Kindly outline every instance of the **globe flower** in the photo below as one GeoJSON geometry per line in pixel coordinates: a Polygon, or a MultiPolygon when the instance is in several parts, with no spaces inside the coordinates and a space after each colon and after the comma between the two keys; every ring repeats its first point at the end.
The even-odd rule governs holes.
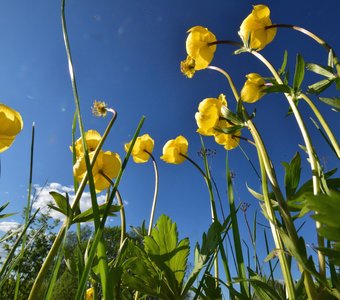
{"type": "Polygon", "coordinates": [[[22,129],[23,127],[23,121],[21,116],[18,112],[11,108],[5,105],[0,103],[0,153],[5,151],[6,150],[11,146],[15,139],[16,135],[18,135],[22,129]]]}
{"type": "Polygon", "coordinates": [[[195,70],[199,70],[207,68],[213,58],[214,53],[216,49],[216,45],[212,45],[210,44],[216,42],[216,38],[214,34],[209,31],[208,29],[201,26],[195,26],[188,30],[189,34],[186,41],[186,49],[187,53],[195,62],[195,70]]]}
{"type": "Polygon", "coordinates": [[[94,298],[94,289],[92,286],[90,289],[89,287],[86,291],[85,300],[93,300],[94,298]]]}
{"type": "Polygon", "coordinates": [[[276,34],[276,28],[272,28],[266,29],[266,27],[272,25],[270,18],[270,11],[268,7],[264,5],[255,5],[251,14],[248,15],[241,24],[239,34],[245,45],[247,45],[252,49],[260,50],[262,49],[273,40],[276,34]]]}
{"type": "MultiPolygon", "coordinates": [[[[239,145],[239,140],[238,136],[241,136],[241,132],[239,130],[231,134],[227,134],[216,130],[215,131],[214,137],[217,144],[223,145],[226,150],[231,150],[235,148],[239,145]]],[[[216,125],[217,128],[227,128],[232,126],[228,121],[224,120],[220,120],[216,125]]]]}
{"type": "Polygon", "coordinates": [[[250,103],[253,103],[257,101],[265,95],[264,89],[266,81],[258,74],[256,73],[251,73],[247,75],[246,74],[247,79],[241,91],[241,97],[242,101],[250,103]]]}
{"type": "Polygon", "coordinates": [[[166,162],[169,163],[175,164],[179,164],[185,161],[188,149],[188,142],[186,138],[182,136],[179,136],[174,139],[170,140],[164,145],[163,150],[163,156],[161,156],[161,159],[166,162]]]}
{"type": "Polygon", "coordinates": [[[198,111],[195,115],[195,117],[198,128],[197,132],[203,135],[210,136],[215,134],[214,128],[218,122],[221,115],[222,106],[226,106],[227,104],[225,96],[222,94],[217,98],[206,98],[199,104],[198,111]]]}
{"type": "MultiPolygon", "coordinates": [[[[104,152],[105,151],[100,150],[97,157],[92,169],[92,173],[96,192],[98,193],[103,190],[108,188],[110,185],[109,179],[111,180],[117,176],[121,167],[121,160],[118,154],[113,152],[108,151],[104,152]]],[[[87,170],[86,168],[85,157],[82,155],[76,162],[73,167],[73,172],[76,179],[79,183],[85,175],[87,170]]],[[[91,162],[94,155],[94,151],[89,154],[91,162]]]]}
{"type": "MultiPolygon", "coordinates": [[[[95,150],[99,143],[101,139],[101,135],[95,130],[87,130],[89,131],[85,132],[85,138],[88,150],[89,153],[95,150]]],[[[75,145],[76,157],[78,158],[84,155],[84,152],[82,142],[82,138],[80,138],[76,140],[75,145]]],[[[70,146],[71,152],[72,150],[72,146],[70,146]]]]}
{"type": "MultiPolygon", "coordinates": [[[[134,146],[132,150],[131,154],[135,163],[144,163],[148,161],[152,152],[154,148],[154,141],[150,136],[149,134],[144,134],[136,139],[134,146]]],[[[131,142],[124,145],[125,151],[127,152],[130,147],[131,143],[131,142]]]]}

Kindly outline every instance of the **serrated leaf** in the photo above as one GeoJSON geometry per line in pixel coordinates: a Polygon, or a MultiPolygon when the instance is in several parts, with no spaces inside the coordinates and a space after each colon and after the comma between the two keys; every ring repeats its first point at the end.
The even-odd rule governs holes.
{"type": "Polygon", "coordinates": [[[266,87],[264,90],[264,92],[269,93],[291,93],[291,89],[288,85],[284,84],[274,84],[276,85],[266,87]]]}
{"type": "MultiPolygon", "coordinates": [[[[93,210],[94,209],[90,208],[85,211],[72,218],[72,224],[77,223],[88,222],[92,220],[93,220],[94,215],[93,214],[93,210]]],[[[111,205],[109,213],[110,216],[114,216],[115,214],[113,213],[120,211],[120,206],[116,205],[111,205]]],[[[105,212],[107,205],[108,204],[103,204],[98,206],[100,216],[102,216],[105,212]]]]}
{"type": "Polygon", "coordinates": [[[187,238],[178,242],[178,238],[177,225],[168,217],[164,215],[161,215],[158,220],[154,229],[150,237],[144,237],[144,243],[145,251],[156,264],[159,268],[163,270],[168,282],[175,294],[180,294],[181,288],[185,274],[189,252],[189,241],[187,238]]]}
{"type": "Polygon", "coordinates": [[[326,67],[316,64],[312,63],[308,63],[307,65],[306,63],[306,69],[313,72],[328,78],[331,79],[333,79],[335,75],[334,76],[332,68],[328,67],[326,67]]]}
{"type": "Polygon", "coordinates": [[[301,168],[301,158],[299,152],[297,152],[294,156],[290,163],[282,163],[285,168],[285,175],[284,179],[286,192],[287,199],[290,199],[294,194],[298,186],[300,180],[301,168]]]}
{"type": "Polygon", "coordinates": [[[305,68],[305,63],[303,57],[299,54],[298,53],[296,60],[295,70],[293,84],[293,88],[295,92],[299,91],[304,78],[305,68]]]}
{"type": "Polygon", "coordinates": [[[340,99],[339,97],[327,98],[321,97],[318,99],[325,103],[339,110],[340,108],[340,99]]]}
{"type": "Polygon", "coordinates": [[[325,90],[333,83],[334,79],[324,79],[320,81],[313,84],[309,86],[308,87],[308,93],[315,94],[319,94],[325,90]]]}

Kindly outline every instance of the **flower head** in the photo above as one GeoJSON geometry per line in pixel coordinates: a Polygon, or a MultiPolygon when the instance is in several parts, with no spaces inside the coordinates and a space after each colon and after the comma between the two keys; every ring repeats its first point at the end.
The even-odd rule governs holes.
{"type": "Polygon", "coordinates": [[[242,101],[250,103],[253,103],[257,101],[265,95],[264,89],[265,81],[259,74],[255,73],[251,73],[247,75],[246,74],[247,79],[241,91],[241,97],[242,101]]]}
{"type": "Polygon", "coordinates": [[[18,112],[11,108],[5,105],[0,103],[0,153],[3,152],[9,148],[14,141],[17,134],[19,134],[23,127],[23,121],[21,116],[18,112]]]}
{"type": "MultiPolygon", "coordinates": [[[[237,138],[241,135],[241,133],[238,129],[237,131],[232,133],[233,134],[228,134],[215,130],[215,132],[214,137],[217,144],[223,145],[226,150],[231,150],[235,148],[239,145],[239,140],[241,139],[237,138]]],[[[227,128],[232,126],[228,121],[224,120],[220,120],[216,125],[217,128],[227,128]]]]}
{"type": "Polygon", "coordinates": [[[187,57],[187,58],[181,62],[180,66],[181,70],[181,71],[186,77],[191,78],[192,78],[195,73],[196,70],[195,69],[196,62],[195,61],[192,57],[188,56],[187,57]]]}
{"type": "MultiPolygon", "coordinates": [[[[148,161],[153,150],[154,146],[154,141],[150,136],[149,134],[144,134],[136,139],[134,146],[132,150],[131,154],[135,163],[144,163],[148,161]]],[[[130,147],[131,143],[131,141],[124,146],[126,153],[130,147]]]]}
{"type": "MultiPolygon", "coordinates": [[[[97,193],[109,187],[110,185],[109,179],[111,180],[117,176],[121,167],[121,160],[118,154],[113,152],[108,151],[104,152],[105,151],[100,150],[97,157],[92,169],[92,173],[94,181],[95,188],[97,193]]],[[[73,168],[73,172],[76,179],[79,183],[85,175],[87,170],[86,167],[85,158],[83,154],[76,162],[73,168]]],[[[91,162],[94,155],[94,151],[89,154],[91,162]]]]}
{"type": "Polygon", "coordinates": [[[188,142],[186,138],[182,136],[179,136],[174,139],[170,140],[164,145],[163,150],[163,156],[161,156],[161,159],[166,162],[169,163],[175,164],[179,164],[185,161],[188,149],[188,142]]]}
{"type": "Polygon", "coordinates": [[[252,49],[260,50],[262,49],[273,40],[276,34],[276,28],[272,28],[266,29],[266,27],[272,25],[270,18],[270,11],[268,7],[264,5],[255,5],[251,14],[248,15],[241,24],[239,33],[245,45],[247,45],[249,40],[249,47],[252,49]]]}
{"type": "MultiPolygon", "coordinates": [[[[101,135],[95,130],[87,130],[89,131],[85,132],[85,138],[88,150],[89,153],[95,150],[99,143],[101,139],[101,135]]],[[[75,143],[76,157],[78,158],[84,155],[84,152],[82,142],[82,138],[78,138],[75,143]]],[[[70,150],[72,151],[72,146],[70,146],[70,150]]]]}
{"type": "Polygon", "coordinates": [[[96,116],[101,117],[105,117],[107,113],[107,104],[105,102],[99,101],[94,101],[94,103],[92,109],[92,113],[96,116]]]}
{"type": "Polygon", "coordinates": [[[195,70],[199,70],[207,68],[213,58],[216,48],[216,44],[210,44],[216,42],[216,38],[214,34],[209,31],[208,29],[201,26],[195,26],[188,30],[189,34],[186,41],[186,49],[187,53],[195,62],[195,70]]]}
{"type": "Polygon", "coordinates": [[[93,300],[94,298],[94,289],[92,286],[90,289],[89,287],[86,291],[85,300],[93,300]]]}
{"type": "Polygon", "coordinates": [[[196,120],[198,128],[197,132],[203,135],[210,136],[214,135],[215,132],[214,128],[219,120],[221,113],[222,106],[226,106],[227,104],[225,96],[222,94],[217,98],[206,98],[199,104],[198,111],[195,115],[196,120]]]}

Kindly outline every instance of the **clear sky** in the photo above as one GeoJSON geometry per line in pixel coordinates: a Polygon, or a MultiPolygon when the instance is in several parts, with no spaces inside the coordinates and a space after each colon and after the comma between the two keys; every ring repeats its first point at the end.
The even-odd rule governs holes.
{"type": "MultiPolygon", "coordinates": [[[[185,47],[186,31],[197,24],[207,27],[220,39],[239,40],[237,32],[242,21],[259,2],[231,0],[226,1],[178,0],[167,1],[153,0],[124,0],[110,1],[68,0],[66,7],[66,15],[85,128],[103,132],[109,120],[92,117],[91,106],[95,99],[104,101],[118,111],[118,119],[104,148],[124,155],[123,145],[130,140],[142,114],[147,117],[141,133],[149,133],[155,140],[154,156],[158,158],[166,141],[182,134],[189,140],[189,156],[203,166],[198,154],[200,144],[194,117],[199,102],[205,98],[226,94],[230,107],[235,109],[235,102],[225,79],[220,75],[210,70],[198,72],[193,79],[187,79],[180,73],[179,64],[186,56],[185,47]]],[[[72,182],[71,128],[74,110],[74,104],[62,35],[60,15],[60,1],[33,0],[29,1],[12,0],[2,3],[0,14],[0,102],[13,107],[21,113],[24,121],[24,128],[10,149],[1,154],[0,203],[12,202],[5,212],[20,212],[26,203],[29,168],[29,153],[32,122],[36,123],[33,182],[38,191],[47,183],[39,203],[46,205],[49,190],[70,191],[72,182]]],[[[192,242],[198,241],[210,222],[209,196],[203,179],[188,161],[178,166],[166,164],[158,159],[160,178],[159,196],[156,215],[165,213],[178,223],[181,237],[189,236],[192,242]]],[[[288,107],[286,100],[281,95],[271,95],[248,107],[249,111],[257,110],[255,121],[262,133],[283,184],[282,161],[289,161],[303,142],[293,117],[285,117],[288,107]]],[[[271,1],[261,3],[270,6],[272,23],[286,23],[302,26],[321,36],[340,53],[338,13],[340,8],[340,0],[309,1],[297,0],[271,1]]],[[[126,203],[127,224],[137,226],[150,216],[154,179],[152,164],[136,165],[131,159],[119,188],[126,203]]],[[[274,40],[262,53],[278,68],[281,64],[284,50],[288,49],[290,70],[293,74],[296,53],[301,53],[307,62],[327,64],[327,56],[324,50],[302,34],[281,28],[274,40]]],[[[212,64],[226,69],[233,77],[239,90],[243,85],[246,74],[253,72],[269,77],[268,71],[250,54],[233,55],[233,46],[220,45],[212,64]]],[[[259,182],[249,164],[238,148],[229,153],[231,168],[236,175],[234,179],[237,203],[246,202],[251,204],[248,217],[252,223],[254,210],[259,209],[258,202],[247,192],[245,183],[259,191],[259,182]]],[[[204,139],[207,147],[218,151],[211,159],[212,169],[227,211],[225,175],[225,150],[208,137],[204,139]]],[[[301,108],[326,170],[339,166],[338,161],[308,119],[310,112],[303,104],[301,108]]],[[[320,110],[324,113],[339,140],[339,115],[322,103],[318,103],[320,110]]],[[[242,145],[255,164],[256,153],[252,147],[243,142],[242,145]]],[[[305,155],[301,152],[304,165],[304,179],[310,176],[305,155]]],[[[19,214],[4,221],[23,222],[19,214]]],[[[335,89],[331,89],[326,96],[335,96],[335,89]]],[[[111,225],[118,224],[118,218],[110,221],[111,225]]],[[[248,138],[250,133],[243,131],[248,138]]]]}

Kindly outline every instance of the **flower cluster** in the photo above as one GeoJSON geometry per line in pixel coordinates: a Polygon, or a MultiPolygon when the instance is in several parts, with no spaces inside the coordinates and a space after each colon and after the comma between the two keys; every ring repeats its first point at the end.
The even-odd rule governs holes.
{"type": "Polygon", "coordinates": [[[195,115],[196,120],[198,128],[197,132],[203,135],[208,136],[214,136],[215,140],[218,144],[223,145],[226,150],[230,150],[238,146],[239,142],[240,131],[237,131],[232,134],[227,134],[220,130],[227,128],[233,125],[222,117],[222,108],[227,106],[227,102],[225,97],[222,93],[218,98],[207,98],[202,101],[198,107],[198,111],[195,115]]]}
{"type": "Polygon", "coordinates": [[[11,146],[14,141],[16,136],[19,134],[23,127],[23,121],[21,116],[18,112],[11,108],[3,104],[0,104],[0,125],[1,123],[0,130],[0,153],[5,151],[6,150],[11,146]]]}
{"type": "MultiPolygon", "coordinates": [[[[119,171],[121,167],[121,160],[118,154],[113,152],[100,150],[92,168],[92,175],[94,180],[95,188],[97,193],[109,187],[113,178],[117,177],[119,171]]],[[[83,139],[79,138],[74,145],[75,152],[77,160],[73,167],[73,172],[76,179],[79,183],[83,179],[87,171],[82,140],[83,139]]],[[[85,140],[87,147],[89,155],[90,161],[93,161],[94,154],[97,147],[101,139],[101,135],[97,131],[93,130],[90,130],[85,133],[85,140]]],[[[71,146],[71,150],[73,149],[71,146]]]]}

